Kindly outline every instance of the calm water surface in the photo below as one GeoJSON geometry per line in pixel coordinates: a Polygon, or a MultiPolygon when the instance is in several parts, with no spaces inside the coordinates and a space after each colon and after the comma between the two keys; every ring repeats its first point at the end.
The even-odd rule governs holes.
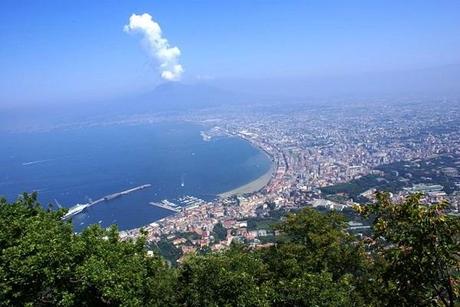
{"type": "Polygon", "coordinates": [[[149,205],[150,201],[174,200],[181,196],[192,195],[208,200],[213,198],[219,193],[230,190],[254,180],[269,170],[271,162],[268,157],[245,141],[237,138],[223,137],[206,142],[200,137],[201,126],[187,123],[159,123],[150,125],[97,127],[47,132],[0,134],[0,194],[11,201],[24,191],[38,191],[40,201],[44,204],[59,204],[64,207],[70,207],[78,203],[85,203],[122,190],[148,183],[153,187],[113,200],[96,205],[74,218],[74,225],[77,230],[94,223],[99,223],[104,227],[116,222],[121,230],[141,226],[171,214],[168,211],[149,205]]]}

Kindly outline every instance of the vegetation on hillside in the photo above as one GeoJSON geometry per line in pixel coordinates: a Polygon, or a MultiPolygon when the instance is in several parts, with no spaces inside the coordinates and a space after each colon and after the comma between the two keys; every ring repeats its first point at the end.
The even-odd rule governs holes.
{"type": "Polygon", "coordinates": [[[456,175],[449,174],[449,169],[456,169],[459,158],[458,154],[451,155],[446,153],[427,160],[399,161],[378,166],[374,169],[380,172],[380,175],[369,174],[347,182],[321,188],[322,192],[330,197],[336,197],[343,194],[345,201],[349,198],[361,203],[365,203],[368,200],[360,194],[372,188],[375,188],[380,191],[385,191],[393,193],[397,193],[405,188],[421,183],[431,185],[435,184],[443,186],[443,191],[450,194],[460,190],[457,184],[458,180],[456,175]]]}
{"type": "Polygon", "coordinates": [[[24,195],[12,204],[0,200],[0,305],[40,305],[85,306],[103,305],[144,306],[388,306],[419,306],[428,305],[455,306],[459,297],[460,225],[459,218],[445,213],[446,204],[441,203],[430,206],[420,204],[420,196],[414,195],[399,204],[392,203],[386,194],[379,194],[377,203],[356,208],[361,215],[372,217],[373,237],[360,239],[346,231],[347,226],[345,217],[335,212],[323,213],[307,208],[290,215],[275,227],[281,234],[275,246],[258,250],[251,250],[242,245],[234,244],[228,251],[189,256],[176,268],[170,267],[165,260],[156,254],[147,255],[148,244],[143,239],[120,241],[116,228],[102,229],[98,226],[90,227],[79,234],[73,233],[71,223],[60,220],[65,210],[53,211],[44,209],[37,203],[36,194],[24,195]]]}

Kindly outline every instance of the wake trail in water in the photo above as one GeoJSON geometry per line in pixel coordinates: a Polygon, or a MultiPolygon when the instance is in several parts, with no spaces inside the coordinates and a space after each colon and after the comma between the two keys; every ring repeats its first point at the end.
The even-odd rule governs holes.
{"type": "Polygon", "coordinates": [[[43,160],[39,160],[27,162],[23,162],[22,165],[23,166],[28,166],[32,165],[39,164],[55,160],[53,159],[47,159],[43,160]]]}

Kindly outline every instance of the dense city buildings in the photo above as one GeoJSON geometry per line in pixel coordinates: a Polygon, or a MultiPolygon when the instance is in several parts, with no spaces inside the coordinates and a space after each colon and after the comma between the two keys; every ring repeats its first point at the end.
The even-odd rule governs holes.
{"type": "MultiPolygon", "coordinates": [[[[387,180],[384,175],[386,171],[405,184],[406,188],[393,191],[392,197],[397,200],[409,193],[424,192],[427,201],[449,200],[453,214],[458,211],[460,184],[459,170],[460,164],[460,105],[458,101],[434,101],[427,103],[418,102],[390,105],[381,102],[363,104],[318,106],[310,105],[279,105],[246,108],[242,106],[222,109],[213,109],[178,117],[167,117],[160,120],[179,119],[203,124],[202,138],[207,140],[224,135],[242,138],[269,154],[274,164],[269,182],[261,190],[233,195],[226,194],[217,200],[182,207],[180,212],[146,226],[148,240],[158,242],[165,238],[186,253],[208,246],[217,249],[227,246],[234,240],[242,240],[256,246],[265,244],[264,237],[276,234],[270,229],[248,229],[247,219],[268,216],[275,210],[287,211],[304,206],[311,206],[322,209],[344,210],[359,201],[371,201],[377,187],[370,186],[358,195],[360,200],[345,193],[326,193],[324,188],[347,183],[369,176],[378,181],[387,180]],[[406,161],[416,168],[418,161],[428,161],[437,157],[448,157],[450,162],[444,168],[442,160],[435,171],[450,178],[451,188],[446,192],[444,187],[427,175],[415,177],[409,172],[403,176],[395,170],[379,170],[380,166],[402,161],[406,161]],[[223,240],[217,240],[213,232],[217,223],[227,230],[227,234],[223,240]]],[[[146,116],[130,119],[134,121],[155,121],[159,118],[146,116]]],[[[123,232],[123,236],[137,235],[139,229],[123,232]]],[[[350,227],[358,230],[362,223],[352,220],[350,227]]]]}

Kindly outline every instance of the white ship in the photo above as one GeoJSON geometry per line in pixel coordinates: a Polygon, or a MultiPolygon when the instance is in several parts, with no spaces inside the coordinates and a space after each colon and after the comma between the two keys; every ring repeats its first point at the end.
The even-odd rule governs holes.
{"type": "Polygon", "coordinates": [[[64,220],[72,217],[82,212],[91,205],[89,204],[78,204],[70,208],[68,212],[61,218],[64,219],[64,220]]]}

